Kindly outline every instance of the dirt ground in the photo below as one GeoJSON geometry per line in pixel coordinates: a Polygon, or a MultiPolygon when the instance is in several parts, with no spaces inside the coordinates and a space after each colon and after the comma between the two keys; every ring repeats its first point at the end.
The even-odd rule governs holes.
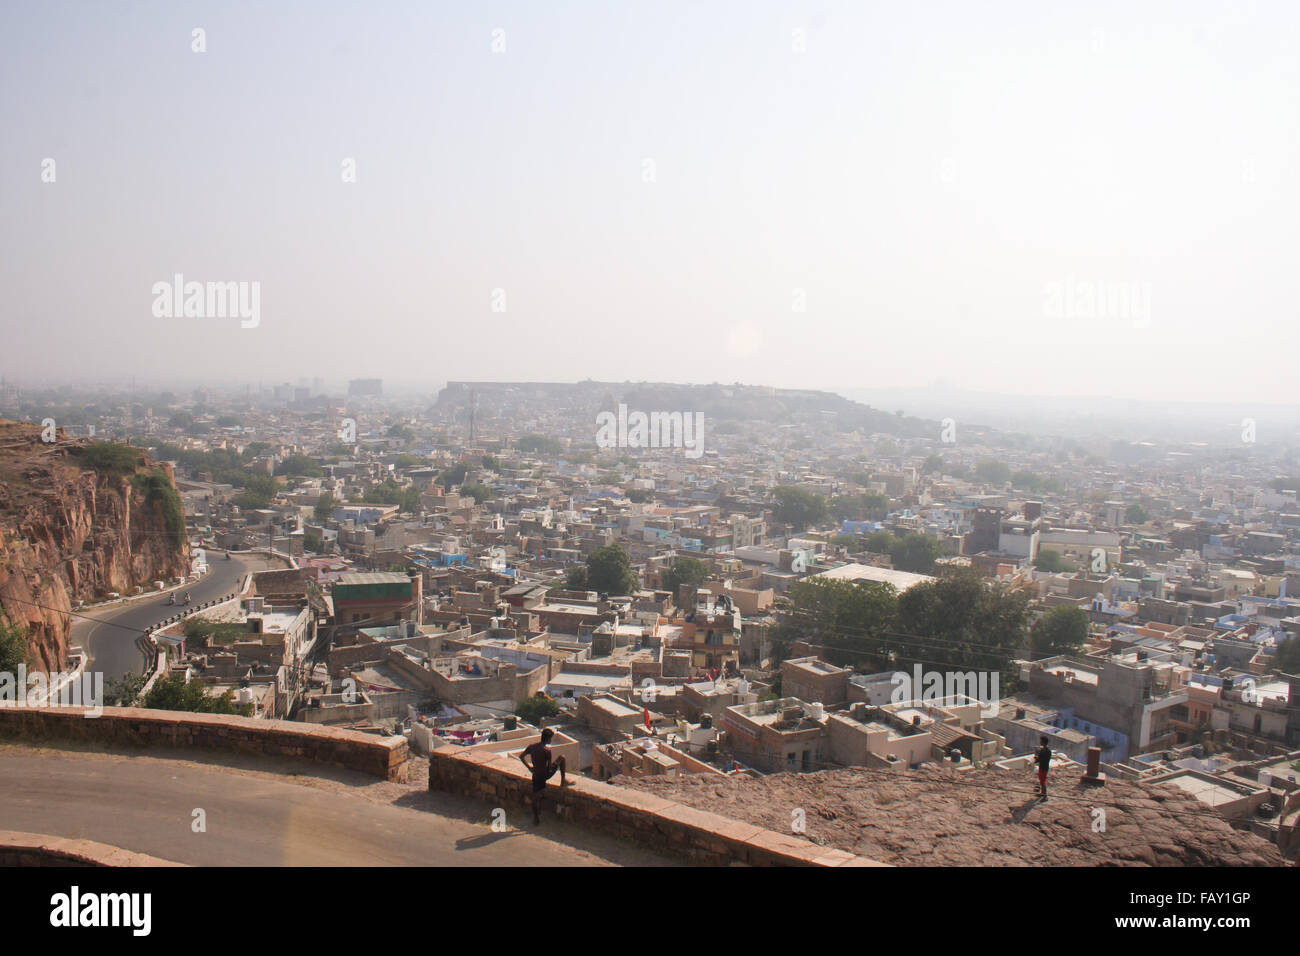
{"type": "Polygon", "coordinates": [[[763,777],[690,775],[676,779],[619,777],[610,782],[780,832],[798,832],[795,825],[802,819],[809,840],[893,865],[1025,865],[1280,866],[1286,863],[1275,847],[1257,836],[1236,830],[1197,799],[1171,787],[1110,781],[1102,788],[1083,787],[1076,778],[1057,779],[1045,804],[1036,799],[1037,780],[1028,772],[956,769],[928,764],[913,771],[878,771],[859,768],[763,777]]]}

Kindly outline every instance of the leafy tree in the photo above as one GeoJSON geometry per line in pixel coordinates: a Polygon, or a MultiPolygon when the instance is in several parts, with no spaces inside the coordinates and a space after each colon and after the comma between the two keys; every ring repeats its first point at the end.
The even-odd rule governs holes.
{"type": "Polygon", "coordinates": [[[1139,504],[1133,504],[1126,509],[1125,516],[1126,522],[1132,524],[1143,524],[1150,520],[1150,514],[1139,504]]]}
{"type": "Polygon", "coordinates": [[[975,465],[975,475],[979,481],[991,484],[1001,484],[1007,482],[1011,476],[1010,468],[1004,463],[995,459],[983,459],[975,465]]]}
{"type": "Polygon", "coordinates": [[[325,492],[318,500],[313,510],[313,516],[318,523],[322,523],[330,518],[338,504],[336,501],[332,492],[325,492]]]}
{"type": "Polygon", "coordinates": [[[490,455],[484,455],[481,460],[482,468],[498,473],[502,470],[501,463],[497,457],[490,455]]]}
{"type": "Polygon", "coordinates": [[[618,544],[611,544],[593,551],[588,557],[586,563],[586,573],[587,588],[602,593],[617,595],[628,594],[638,589],[639,585],[638,577],[632,568],[629,554],[618,544]]]}
{"type": "Polygon", "coordinates": [[[1090,630],[1088,613],[1080,607],[1066,604],[1053,607],[1032,626],[1030,633],[1032,650],[1037,658],[1077,652],[1087,640],[1090,630]]]}
{"type": "Polygon", "coordinates": [[[650,492],[644,489],[632,488],[634,489],[628,489],[625,493],[628,500],[634,503],[644,503],[650,499],[650,492]]]}
{"type": "Polygon", "coordinates": [[[1278,647],[1275,666],[1281,672],[1291,674],[1300,674],[1300,637],[1292,636],[1284,640],[1278,647]]]}
{"type": "Polygon", "coordinates": [[[1010,479],[1014,487],[1028,491],[1035,494],[1054,493],[1060,493],[1064,488],[1061,482],[1054,477],[1043,477],[1028,471],[1018,471],[1011,475],[1010,479]]]}
{"type": "Polygon", "coordinates": [[[270,504],[270,495],[251,491],[244,491],[232,498],[232,503],[242,510],[253,510],[265,508],[270,504]]]}
{"type": "Polygon", "coordinates": [[[315,553],[320,553],[323,549],[323,536],[317,532],[308,531],[304,533],[304,546],[305,550],[315,553]]]}
{"type": "Polygon", "coordinates": [[[524,699],[515,707],[515,714],[521,719],[530,724],[537,726],[543,721],[560,713],[560,708],[556,701],[540,691],[532,696],[524,699]]]}
{"type": "Polygon", "coordinates": [[[889,664],[890,636],[897,614],[897,594],[892,586],[876,582],[851,582],[812,577],[792,583],[788,593],[788,605],[780,612],[778,625],[773,635],[774,651],[783,658],[791,642],[802,639],[825,646],[827,658],[834,663],[853,666],[870,671],[882,669],[889,664]]]}
{"type": "Polygon", "coordinates": [[[1040,550],[1034,562],[1034,567],[1040,570],[1051,573],[1058,573],[1078,570],[1075,565],[1058,552],[1050,550],[1040,550]]]}
{"type": "Polygon", "coordinates": [[[465,481],[468,473],[468,468],[464,463],[460,463],[450,468],[445,470],[439,474],[435,480],[437,484],[442,485],[445,489],[449,489],[455,485],[459,485],[465,481]]]}
{"type": "Polygon", "coordinates": [[[869,533],[864,540],[864,550],[876,554],[892,554],[897,539],[892,533],[885,531],[869,533]]]}
{"type": "Polygon", "coordinates": [[[698,586],[708,578],[710,573],[708,566],[702,562],[689,556],[678,556],[663,576],[664,587],[675,595],[682,584],[686,584],[698,586]]]}
{"type": "Polygon", "coordinates": [[[584,564],[570,569],[567,573],[564,583],[556,586],[553,590],[567,590],[584,591],[588,590],[587,577],[587,568],[584,564]]]}
{"type": "Polygon", "coordinates": [[[419,489],[414,487],[407,487],[400,493],[398,504],[402,512],[416,513],[420,512],[423,506],[419,489]]]}
{"type": "Polygon", "coordinates": [[[895,568],[913,573],[930,574],[935,568],[937,559],[943,555],[943,545],[935,538],[925,534],[914,532],[896,540],[890,551],[895,568]]]}
{"type": "Polygon", "coordinates": [[[813,527],[826,521],[829,513],[826,501],[821,495],[793,486],[778,486],[772,491],[776,502],[774,516],[779,522],[800,528],[813,527]]]}
{"type": "Polygon", "coordinates": [[[105,703],[111,706],[118,706],[127,707],[134,706],[145,683],[145,679],[143,675],[128,671],[122,677],[107,681],[105,688],[105,703]]]}
{"type": "Polygon", "coordinates": [[[0,624],[0,673],[15,674],[20,665],[27,663],[30,657],[27,632],[25,628],[10,624],[0,624]]]}
{"type": "Polygon", "coordinates": [[[143,465],[143,453],[140,449],[127,445],[108,442],[98,442],[85,445],[78,452],[88,467],[98,472],[113,474],[130,474],[143,465]]]}
{"type": "Polygon", "coordinates": [[[154,469],[146,474],[135,474],[131,480],[133,487],[143,494],[147,503],[158,504],[162,511],[167,534],[174,547],[183,548],[186,538],[185,518],[179,493],[166,473],[160,469],[154,469]]]}
{"type": "Polygon", "coordinates": [[[523,436],[518,440],[517,445],[520,450],[526,453],[534,454],[539,453],[557,455],[563,452],[564,444],[560,440],[546,436],[531,433],[523,436]]]}
{"type": "Polygon", "coordinates": [[[325,473],[317,462],[307,455],[297,454],[284,458],[275,469],[275,475],[319,477],[325,473]]]}
{"type": "Polygon", "coordinates": [[[472,484],[462,484],[458,492],[463,496],[467,495],[473,497],[476,504],[481,504],[489,499],[493,497],[493,491],[488,485],[481,483],[476,483],[472,484]]]}
{"type": "Polygon", "coordinates": [[[835,547],[853,550],[857,549],[860,544],[860,540],[856,535],[846,534],[837,534],[831,538],[829,543],[835,547]]]}
{"type": "Polygon", "coordinates": [[[872,493],[860,493],[862,494],[838,495],[831,498],[828,504],[832,516],[841,521],[881,520],[887,516],[889,499],[885,496],[872,493]]]}
{"type": "Polygon", "coordinates": [[[1024,594],[993,582],[972,568],[950,568],[942,571],[936,580],[915,585],[903,593],[898,600],[898,636],[894,647],[896,664],[906,671],[919,662],[923,667],[940,669],[998,671],[1003,679],[1014,677],[1010,661],[1022,653],[1027,635],[1028,599],[1024,594]]]}
{"type": "Polygon", "coordinates": [[[208,695],[202,681],[195,679],[188,681],[180,674],[159,679],[144,698],[143,707],[150,709],[216,714],[228,714],[249,717],[253,716],[253,704],[236,705],[233,692],[229,690],[216,697],[208,695]]]}
{"type": "Polygon", "coordinates": [[[945,463],[943,458],[937,454],[929,454],[925,460],[921,469],[923,474],[942,474],[945,468],[945,463]]]}

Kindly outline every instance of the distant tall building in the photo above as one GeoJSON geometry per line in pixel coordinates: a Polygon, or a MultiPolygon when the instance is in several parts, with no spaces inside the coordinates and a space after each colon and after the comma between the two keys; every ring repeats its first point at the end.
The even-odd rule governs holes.
{"type": "Polygon", "coordinates": [[[349,397],[360,396],[378,396],[382,395],[382,379],[356,379],[349,381],[349,386],[348,393],[349,397]]]}

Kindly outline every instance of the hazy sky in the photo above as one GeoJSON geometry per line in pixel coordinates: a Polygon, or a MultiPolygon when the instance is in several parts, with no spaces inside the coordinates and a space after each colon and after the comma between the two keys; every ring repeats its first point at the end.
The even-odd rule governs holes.
{"type": "Polygon", "coordinates": [[[810,387],[949,385],[1002,392],[1296,402],[1300,298],[1297,107],[1300,102],[1300,5],[1293,2],[919,2],[915,3],[669,2],[78,3],[8,1],[0,18],[0,372],[32,386],[43,379],[282,380],[379,376],[390,382],[485,378],[719,381],[810,387]],[[245,329],[237,318],[155,317],[153,285],[179,273],[188,281],[260,282],[259,324],[245,329]],[[193,52],[193,29],[205,30],[206,52],[193,52]]]}

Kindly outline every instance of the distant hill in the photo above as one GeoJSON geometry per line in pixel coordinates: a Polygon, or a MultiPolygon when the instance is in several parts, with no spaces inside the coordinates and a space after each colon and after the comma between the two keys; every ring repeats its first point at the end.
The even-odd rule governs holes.
{"type": "Polygon", "coordinates": [[[471,388],[477,410],[485,415],[550,412],[570,417],[575,425],[591,425],[600,411],[616,411],[619,403],[626,404],[631,411],[702,412],[711,423],[729,422],[769,423],[776,426],[833,420],[842,430],[884,434],[897,437],[937,437],[941,426],[937,421],[895,415],[826,391],[781,389],[749,385],[697,385],[668,383],[583,381],[572,383],[500,382],[449,382],[440,392],[434,406],[435,412],[446,413],[468,408],[471,388]]]}

